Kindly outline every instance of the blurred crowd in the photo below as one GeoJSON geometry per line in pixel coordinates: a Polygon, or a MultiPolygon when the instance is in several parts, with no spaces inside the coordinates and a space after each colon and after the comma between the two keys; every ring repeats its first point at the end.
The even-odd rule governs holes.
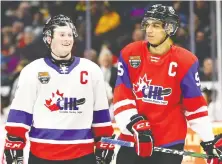
{"type": "MultiPolygon", "coordinates": [[[[98,64],[101,68],[104,74],[104,78],[107,84],[107,93],[111,107],[113,89],[115,85],[116,75],[116,62],[121,49],[130,42],[144,40],[144,33],[140,28],[140,24],[146,10],[156,2],[136,1],[123,2],[117,1],[90,1],[91,26],[90,30],[91,34],[91,49],[86,49],[86,29],[87,25],[86,16],[86,10],[87,6],[85,1],[28,1],[4,1],[1,5],[2,20],[1,25],[1,86],[11,86],[8,95],[1,95],[1,109],[9,105],[14,93],[17,79],[22,68],[33,60],[44,57],[48,50],[42,39],[42,31],[45,21],[50,17],[55,15],[62,14],[69,16],[74,22],[78,32],[79,37],[75,41],[73,52],[74,56],[84,57],[98,64]]],[[[210,2],[204,1],[194,1],[195,31],[195,39],[196,51],[195,53],[199,60],[200,64],[200,81],[207,81],[218,80],[214,68],[216,61],[211,58],[211,41],[210,14],[210,2]]],[[[165,1],[161,2],[157,2],[166,5],[172,5],[179,14],[180,22],[180,26],[176,34],[172,39],[175,44],[185,48],[190,49],[189,23],[189,1],[165,1]]]]}

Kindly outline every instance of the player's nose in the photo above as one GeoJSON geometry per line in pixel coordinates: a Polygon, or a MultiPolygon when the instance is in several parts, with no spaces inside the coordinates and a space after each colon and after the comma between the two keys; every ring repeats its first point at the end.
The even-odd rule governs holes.
{"type": "Polygon", "coordinates": [[[146,29],[146,33],[152,33],[153,31],[153,27],[151,26],[147,26],[146,29]]]}
{"type": "Polygon", "coordinates": [[[68,37],[64,37],[62,42],[65,44],[69,44],[72,43],[73,38],[68,37]]]}

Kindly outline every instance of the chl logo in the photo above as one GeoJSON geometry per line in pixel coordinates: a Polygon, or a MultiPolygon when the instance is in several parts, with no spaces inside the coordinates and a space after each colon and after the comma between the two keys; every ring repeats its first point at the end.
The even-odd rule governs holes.
{"type": "Polygon", "coordinates": [[[85,103],[85,98],[78,99],[73,97],[64,97],[64,93],[60,93],[58,89],[56,93],[52,93],[52,97],[50,99],[46,100],[45,99],[45,104],[44,104],[49,110],[54,111],[58,111],[58,110],[62,113],[82,113],[82,111],[78,111],[79,109],[78,105],[81,105],[85,103]]]}
{"type": "Polygon", "coordinates": [[[133,84],[133,92],[136,98],[136,99],[140,99],[145,102],[154,103],[152,104],[167,105],[168,103],[168,101],[165,101],[164,98],[165,96],[169,96],[172,92],[172,89],[170,88],[163,88],[162,86],[152,85],[151,86],[151,81],[153,80],[148,80],[147,77],[146,73],[143,78],[139,78],[139,82],[138,80],[137,84],[133,84]]]}

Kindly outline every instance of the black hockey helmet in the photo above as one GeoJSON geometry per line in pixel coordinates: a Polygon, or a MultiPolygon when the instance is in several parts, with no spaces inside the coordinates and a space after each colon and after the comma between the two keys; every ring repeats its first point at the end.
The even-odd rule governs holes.
{"type": "Polygon", "coordinates": [[[49,47],[49,45],[46,38],[49,36],[49,37],[53,37],[53,32],[54,28],[55,28],[59,26],[68,26],[72,29],[74,38],[78,37],[78,35],[75,27],[71,19],[68,17],[64,15],[60,14],[61,15],[58,15],[48,19],[45,24],[43,30],[43,40],[48,47],[49,47]]]}
{"type": "Polygon", "coordinates": [[[158,20],[162,22],[163,22],[164,28],[167,34],[167,35],[171,36],[175,34],[179,26],[179,18],[177,14],[175,12],[174,8],[171,6],[164,6],[160,4],[156,4],[156,5],[151,6],[151,8],[147,10],[141,24],[142,30],[146,30],[147,20],[150,19],[158,20]]]}

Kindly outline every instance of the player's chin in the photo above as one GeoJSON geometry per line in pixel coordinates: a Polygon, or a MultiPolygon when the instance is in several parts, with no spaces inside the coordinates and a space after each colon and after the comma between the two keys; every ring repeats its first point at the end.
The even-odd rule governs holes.
{"type": "Polygon", "coordinates": [[[159,43],[152,40],[148,40],[150,39],[146,40],[151,44],[155,45],[159,43]]]}
{"type": "Polygon", "coordinates": [[[71,49],[70,51],[62,51],[64,52],[60,54],[60,57],[63,58],[64,56],[64,58],[68,55],[66,54],[70,54],[71,53],[71,49]]]}
{"type": "Polygon", "coordinates": [[[147,37],[146,39],[149,43],[154,44],[155,44],[156,41],[155,40],[153,37],[147,37]]]}
{"type": "Polygon", "coordinates": [[[63,54],[66,54],[71,52],[72,48],[65,48],[67,49],[63,49],[63,54]]]}

